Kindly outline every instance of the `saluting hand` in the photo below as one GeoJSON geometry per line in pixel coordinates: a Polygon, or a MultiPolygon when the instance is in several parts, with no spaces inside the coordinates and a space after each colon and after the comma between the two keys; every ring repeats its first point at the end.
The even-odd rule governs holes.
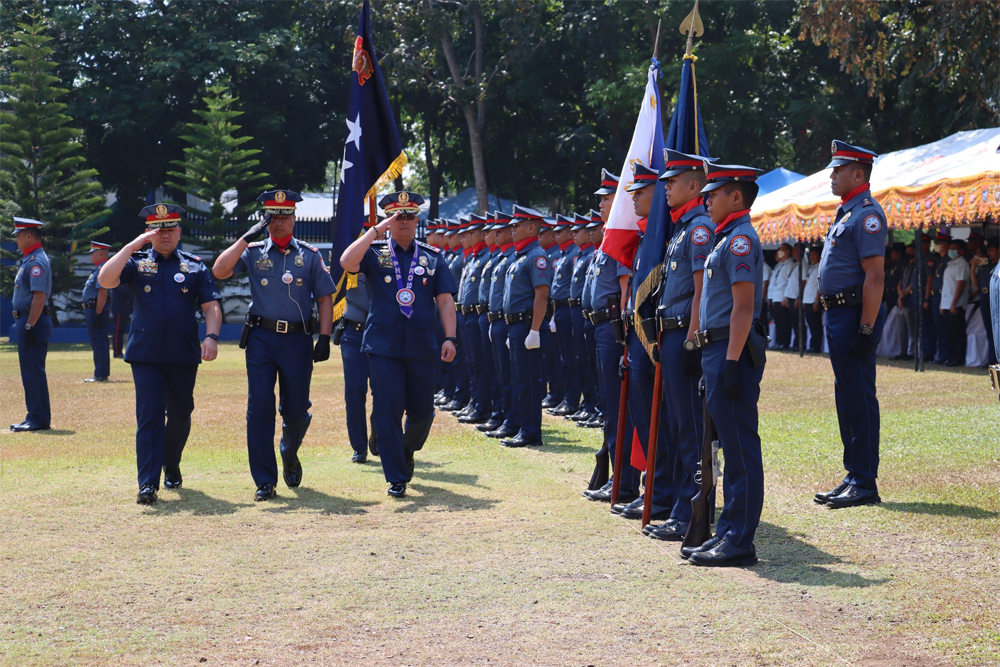
{"type": "Polygon", "coordinates": [[[127,246],[131,252],[135,252],[139,250],[148,243],[151,243],[153,238],[159,233],[160,229],[153,229],[144,232],[137,237],[127,246]]]}
{"type": "Polygon", "coordinates": [[[374,228],[380,236],[389,230],[390,225],[395,221],[399,214],[397,213],[385,219],[377,224],[374,228]]]}
{"type": "Polygon", "coordinates": [[[217,343],[214,339],[206,337],[202,342],[201,349],[201,359],[204,361],[212,361],[217,358],[218,350],[217,343]]]}
{"type": "Polygon", "coordinates": [[[456,357],[456,349],[455,344],[451,341],[444,341],[441,350],[441,360],[445,362],[450,362],[456,357]]]}

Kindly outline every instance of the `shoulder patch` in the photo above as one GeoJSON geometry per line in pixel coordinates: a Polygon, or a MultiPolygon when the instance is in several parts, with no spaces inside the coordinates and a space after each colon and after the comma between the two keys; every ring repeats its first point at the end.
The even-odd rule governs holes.
{"type": "Polygon", "coordinates": [[[545,256],[538,256],[535,261],[535,266],[540,270],[545,270],[548,266],[548,262],[545,256]]]}
{"type": "Polygon", "coordinates": [[[248,247],[261,247],[265,245],[265,241],[258,241],[248,244],[248,247]]]}
{"type": "Polygon", "coordinates": [[[440,253],[441,251],[440,249],[421,241],[417,241],[417,244],[423,249],[436,253],[440,253]]]}
{"type": "Polygon", "coordinates": [[[698,226],[692,230],[691,237],[692,242],[698,245],[705,245],[709,240],[711,235],[708,229],[704,226],[698,226]]]}
{"type": "Polygon", "coordinates": [[[882,223],[880,218],[875,215],[869,215],[864,219],[863,224],[865,230],[870,233],[877,233],[881,229],[882,223]]]}
{"type": "Polygon", "coordinates": [[[42,274],[42,269],[40,265],[36,265],[31,267],[30,274],[34,277],[40,277],[42,274]]]}
{"type": "Polygon", "coordinates": [[[204,261],[198,256],[186,251],[181,251],[181,255],[186,258],[194,260],[200,262],[204,261]]]}
{"type": "Polygon", "coordinates": [[[742,256],[746,255],[751,251],[752,245],[748,237],[741,235],[737,235],[730,242],[730,249],[733,254],[738,256],[742,256]]]}
{"type": "Polygon", "coordinates": [[[297,243],[301,246],[306,248],[314,252],[319,252],[318,248],[315,247],[310,244],[300,240],[296,239],[297,243]]]}

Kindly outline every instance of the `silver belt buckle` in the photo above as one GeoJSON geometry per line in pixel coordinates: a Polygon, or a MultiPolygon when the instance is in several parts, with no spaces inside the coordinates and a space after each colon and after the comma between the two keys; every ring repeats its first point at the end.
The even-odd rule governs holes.
{"type": "Polygon", "coordinates": [[[696,347],[701,348],[708,344],[708,338],[707,331],[696,331],[694,334],[694,340],[696,347]]]}
{"type": "Polygon", "coordinates": [[[276,332],[283,334],[288,333],[288,321],[278,320],[276,323],[276,332]]]}
{"type": "Polygon", "coordinates": [[[989,367],[990,378],[992,389],[1000,394],[1000,364],[994,364],[989,367]]]}

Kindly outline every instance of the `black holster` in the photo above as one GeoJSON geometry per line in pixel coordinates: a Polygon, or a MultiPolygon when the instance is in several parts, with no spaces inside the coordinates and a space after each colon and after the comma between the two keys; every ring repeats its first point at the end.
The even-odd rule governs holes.
{"type": "Polygon", "coordinates": [[[242,329],[239,344],[239,349],[246,349],[251,330],[252,328],[249,324],[245,323],[242,329]]]}
{"type": "Polygon", "coordinates": [[[766,349],[770,341],[766,326],[760,319],[755,319],[752,324],[746,343],[745,348],[754,367],[758,368],[764,366],[766,362],[766,349]]]}
{"type": "Polygon", "coordinates": [[[342,335],[345,329],[345,320],[341,317],[334,325],[331,338],[333,345],[338,346],[340,345],[342,335]]]}
{"type": "Polygon", "coordinates": [[[615,339],[616,343],[624,345],[626,341],[625,327],[623,319],[621,317],[620,308],[617,304],[613,303],[609,303],[609,312],[611,316],[610,323],[615,339]]]}
{"type": "Polygon", "coordinates": [[[645,335],[647,340],[652,341],[656,341],[658,338],[658,330],[657,332],[658,319],[655,317],[641,320],[641,326],[642,330],[645,335]]]}

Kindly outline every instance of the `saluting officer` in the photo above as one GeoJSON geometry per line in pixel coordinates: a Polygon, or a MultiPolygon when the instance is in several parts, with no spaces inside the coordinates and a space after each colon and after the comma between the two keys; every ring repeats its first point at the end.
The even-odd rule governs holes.
{"type": "MultiPolygon", "coordinates": [[[[370,306],[370,298],[366,275],[352,273],[347,277],[346,305],[340,326],[341,330],[339,341],[344,371],[345,393],[345,408],[349,440],[353,450],[351,461],[358,464],[367,462],[366,447],[371,449],[373,456],[378,454],[373,413],[371,420],[371,434],[368,433],[367,398],[369,386],[369,365],[367,355],[361,351],[363,332],[370,306]]],[[[370,221],[366,218],[364,228],[370,228],[370,221]]]]}
{"type": "Polygon", "coordinates": [[[295,204],[302,200],[299,194],[288,190],[271,190],[257,197],[267,214],[217,258],[212,270],[217,279],[224,279],[243,272],[248,274],[252,300],[246,316],[241,346],[245,346],[248,382],[247,434],[250,470],[256,487],[254,501],[266,501],[276,496],[277,466],[274,451],[275,410],[274,403],[274,383],[279,382],[279,411],[282,417],[282,436],[280,446],[284,481],[289,488],[301,484],[302,468],[297,453],[311,422],[309,391],[313,364],[329,359],[332,324],[332,294],[337,290],[317,248],[294,238],[295,204]],[[314,299],[318,304],[319,318],[318,328],[312,316],[314,299]],[[270,233],[266,241],[254,241],[266,230],[270,233]],[[314,348],[312,336],[318,330],[320,334],[314,348]]]}
{"type": "Polygon", "coordinates": [[[696,333],[695,340],[702,353],[702,369],[705,377],[707,406],[714,423],[725,458],[723,486],[725,503],[716,525],[716,534],[699,547],[681,548],[681,555],[695,565],[712,566],[740,566],[757,562],[754,540],[763,504],[764,481],[757,405],[764,368],[766,340],[763,324],[758,320],[763,289],[763,253],[749,211],[759,190],[755,181],[762,170],[743,166],[721,165],[705,161],[707,185],[703,188],[711,221],[715,224],[716,244],[706,260],[699,312],[701,330],[696,333]]]}
{"type": "Polygon", "coordinates": [[[414,471],[414,453],[422,448],[432,425],[435,413],[433,401],[437,358],[449,362],[455,357],[456,316],[453,295],[458,288],[436,248],[414,240],[422,196],[403,191],[387,195],[378,202],[389,217],[364,234],[343,252],[340,261],[344,270],[366,274],[371,292],[371,306],[365,328],[362,350],[368,354],[373,388],[374,410],[381,459],[389,496],[403,498],[414,471]],[[435,302],[446,336],[441,345],[437,341],[435,323],[435,302]],[[385,242],[373,243],[377,234],[388,230],[391,238],[385,242]],[[405,431],[402,425],[404,412],[406,417],[405,431]]]}
{"type": "Polygon", "coordinates": [[[515,250],[513,238],[512,215],[498,211],[494,215],[496,231],[496,243],[499,247],[500,254],[492,271],[489,283],[488,312],[487,316],[490,323],[489,337],[491,342],[496,372],[497,384],[501,391],[501,423],[495,430],[485,432],[488,437],[499,439],[515,437],[520,429],[517,413],[511,371],[511,355],[507,345],[508,333],[508,326],[504,318],[503,304],[506,281],[506,274],[513,262],[515,250]]]}
{"type": "Polygon", "coordinates": [[[91,241],[90,260],[94,267],[83,289],[82,298],[89,341],[92,348],[95,369],[92,377],[86,379],[85,382],[106,382],[110,374],[110,356],[108,344],[108,315],[110,310],[108,300],[109,290],[100,287],[97,278],[99,271],[108,258],[109,244],[91,241]]]}
{"type": "Polygon", "coordinates": [[[52,272],[48,257],[42,247],[41,229],[45,223],[31,219],[14,217],[14,236],[18,250],[22,253],[15,279],[12,303],[22,383],[24,389],[27,416],[21,423],[9,425],[13,432],[46,430],[50,429],[51,413],[45,366],[48,343],[52,330],[52,323],[48,312],[47,301],[52,291],[52,272]]]}
{"type": "Polygon", "coordinates": [[[831,492],[816,494],[815,501],[839,508],[880,502],[876,481],[878,475],[880,419],[876,388],[876,350],[885,321],[886,311],[882,300],[887,223],[883,209],[872,197],[869,183],[876,153],[835,139],[832,148],[831,190],[842,202],[827,236],[820,262],[819,283],[822,304],[826,312],[826,334],[835,380],[835,397],[847,475],[831,492]]]}
{"type": "Polygon", "coordinates": [[[538,243],[539,229],[543,222],[543,215],[536,210],[514,205],[512,222],[515,253],[505,277],[503,309],[508,329],[507,341],[510,352],[513,395],[519,430],[515,436],[501,440],[501,445],[508,447],[542,446],[541,413],[545,391],[543,350],[548,336],[547,314],[552,271],[548,256],[538,243]]]}
{"type": "Polygon", "coordinates": [[[182,486],[180,460],[190,431],[194,400],[193,395],[199,363],[216,359],[218,335],[222,321],[219,290],[210,271],[197,255],[178,250],[181,234],[180,222],[185,210],[177,205],[155,204],[143,208],[139,213],[146,230],[103,265],[98,276],[99,285],[106,290],[128,285],[134,301],[134,317],[125,352],[125,361],[130,364],[135,386],[137,427],[136,446],[139,490],[137,504],[156,504],[162,466],[164,486],[170,490],[182,486]],[[205,315],[206,337],[199,342],[198,307],[205,315]],[[140,252],[147,243],[153,245],[148,251],[140,252]]]}
{"type": "Polygon", "coordinates": [[[575,224],[572,228],[574,242],[578,250],[578,255],[573,264],[570,281],[569,309],[572,327],[571,346],[571,362],[575,367],[580,387],[581,401],[579,409],[574,413],[565,415],[567,419],[577,422],[587,422],[597,411],[598,397],[596,377],[595,358],[593,350],[592,327],[583,315],[582,299],[587,273],[594,256],[595,248],[591,240],[591,231],[587,228],[591,221],[589,217],[576,213],[574,217],[575,224]]]}
{"type": "Polygon", "coordinates": [[[548,410],[550,414],[557,416],[568,416],[578,412],[581,394],[579,373],[581,369],[577,365],[571,305],[571,297],[573,270],[581,249],[574,243],[574,219],[563,215],[557,215],[556,238],[560,253],[554,264],[550,297],[552,304],[552,320],[555,326],[554,337],[555,344],[550,352],[558,362],[562,375],[563,392],[560,404],[548,410]]]}
{"type": "MultiPolygon", "coordinates": [[[[701,192],[706,183],[704,158],[665,148],[664,153],[665,170],[659,179],[666,182],[666,197],[673,229],[664,260],[657,317],[657,327],[667,429],[666,449],[673,451],[679,465],[674,487],[675,501],[667,521],[646,532],[655,539],[681,541],[687,531],[691,516],[691,500],[697,491],[696,476],[700,460],[704,424],[702,402],[698,393],[698,382],[702,375],[701,352],[695,345],[695,332],[700,330],[700,305],[705,263],[714,243],[714,226],[705,209],[701,192]]],[[[659,487],[659,469],[653,486],[659,487]]]]}

